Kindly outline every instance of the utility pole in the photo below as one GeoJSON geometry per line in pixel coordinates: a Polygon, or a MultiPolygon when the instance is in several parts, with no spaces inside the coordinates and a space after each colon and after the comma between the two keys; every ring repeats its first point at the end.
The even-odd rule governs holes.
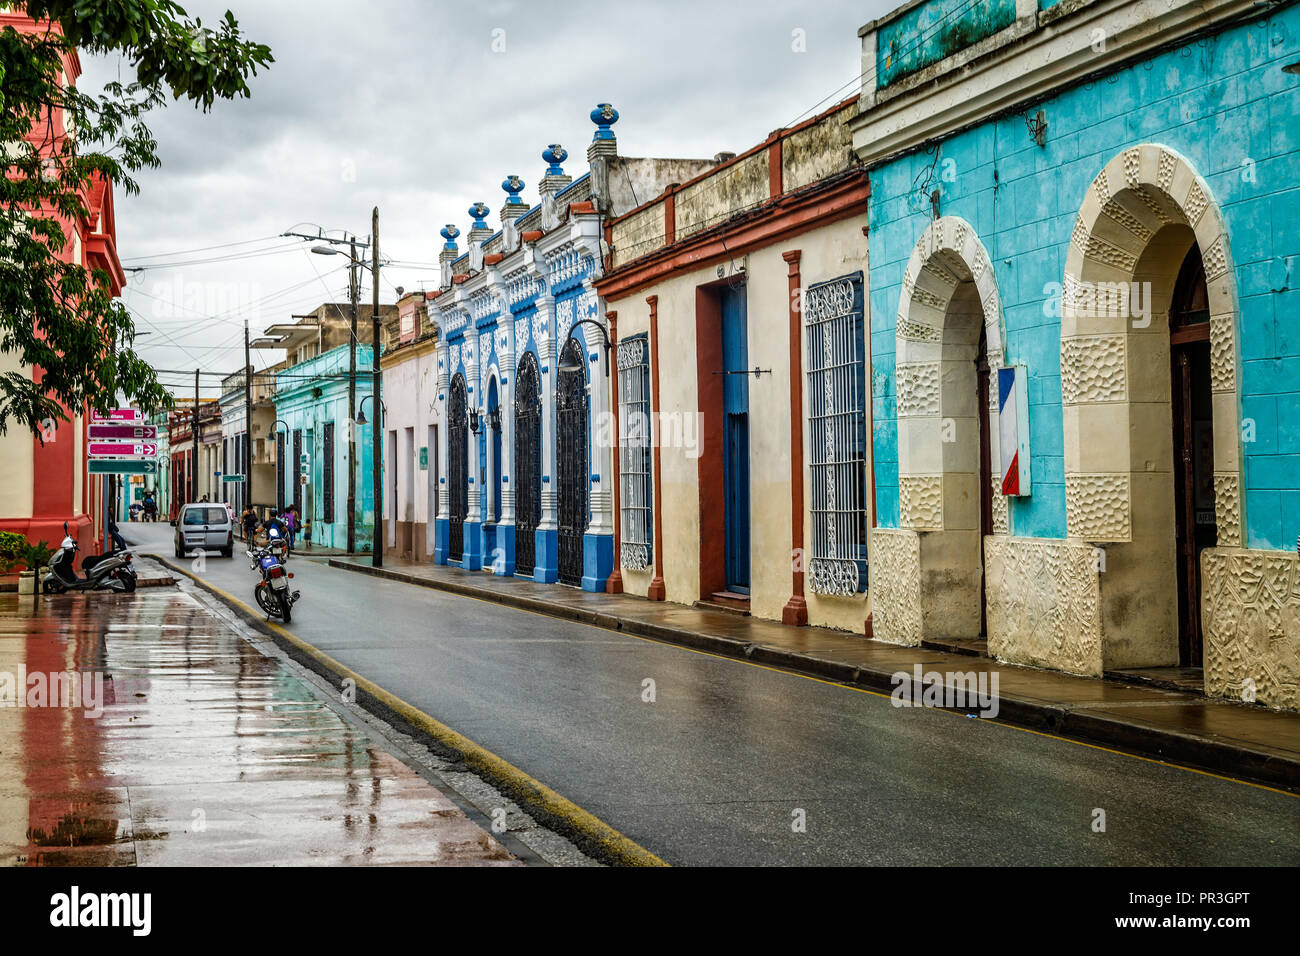
{"type": "Polygon", "coordinates": [[[372,352],[374,423],[372,427],[372,473],[374,508],[374,526],[372,542],[372,565],[376,568],[382,567],[382,549],[385,538],[383,526],[382,445],[383,426],[381,389],[379,282],[379,211],[376,205],[372,213],[372,247],[373,309],[372,352]]]}
{"type": "Polygon", "coordinates": [[[200,443],[199,438],[199,383],[200,369],[195,369],[194,403],[192,421],[192,463],[190,479],[190,492],[189,501],[196,501],[198,497],[198,476],[200,443]]]}
{"type": "MultiPolygon", "coordinates": [[[[245,424],[243,501],[245,509],[252,504],[252,463],[251,459],[252,445],[252,417],[251,383],[252,371],[250,354],[249,325],[246,318],[244,332],[245,374],[245,424]]],[[[242,522],[242,508],[241,510],[241,526],[242,522]]]]}
{"type": "Polygon", "coordinates": [[[348,476],[347,499],[347,529],[346,534],[347,550],[350,555],[355,552],[356,492],[356,383],[357,369],[356,365],[357,347],[359,283],[356,238],[351,241],[349,272],[350,325],[349,356],[348,407],[348,476]]]}

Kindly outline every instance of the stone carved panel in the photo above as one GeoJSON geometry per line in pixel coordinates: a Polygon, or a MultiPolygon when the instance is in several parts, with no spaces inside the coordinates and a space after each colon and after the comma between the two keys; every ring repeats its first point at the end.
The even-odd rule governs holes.
{"type": "Polygon", "coordinates": [[[1204,265],[1206,280],[1211,282],[1222,276],[1227,270],[1227,258],[1223,238],[1221,235],[1204,253],[1204,265]]]}
{"type": "Polygon", "coordinates": [[[899,417],[910,417],[932,415],[938,415],[940,410],[940,363],[899,364],[896,368],[897,409],[899,417]]]}
{"type": "Polygon", "coordinates": [[[1212,316],[1210,325],[1211,339],[1211,387],[1213,392],[1234,392],[1236,388],[1236,380],[1234,334],[1234,317],[1230,315],[1212,316]]]}
{"type": "Polygon", "coordinates": [[[1216,473],[1214,477],[1216,522],[1218,545],[1222,547],[1238,547],[1242,545],[1240,496],[1240,479],[1237,473],[1216,473]]]}
{"type": "Polygon", "coordinates": [[[1202,551],[1202,625],[1204,636],[1205,690],[1210,695],[1249,701],[1253,691],[1255,701],[1275,708],[1300,709],[1300,563],[1294,553],[1217,547],[1202,551]]]}
{"type": "Polygon", "coordinates": [[[873,634],[874,638],[889,643],[916,647],[921,643],[922,625],[920,586],[921,575],[919,536],[910,530],[875,528],[870,535],[872,568],[870,582],[873,634]]]}
{"type": "Polygon", "coordinates": [[[941,342],[943,329],[909,320],[900,320],[897,329],[898,338],[910,341],[936,343],[941,342]]]}
{"type": "Polygon", "coordinates": [[[1100,676],[1102,672],[1100,597],[1097,549],[1081,543],[1057,540],[988,536],[984,540],[987,606],[986,613],[989,652],[993,657],[1013,663],[1043,666],[1078,674],[1100,676]]]}
{"type": "Polygon", "coordinates": [[[1062,402],[1068,405],[1086,403],[1124,401],[1127,397],[1127,361],[1126,336],[1124,334],[1062,338],[1061,371],[1062,402]]]}
{"type": "Polygon", "coordinates": [[[995,476],[994,481],[994,493],[992,497],[992,507],[993,533],[999,535],[1007,535],[1010,531],[1009,511],[1010,511],[1009,498],[997,492],[999,477],[995,476]]]}
{"type": "Polygon", "coordinates": [[[1129,474],[1066,474],[1067,535],[1072,538],[1080,538],[1090,541],[1122,542],[1131,540],[1131,490],[1129,474]]]}
{"type": "Polygon", "coordinates": [[[938,475],[923,475],[919,476],[900,476],[899,483],[900,511],[901,522],[906,528],[918,530],[942,530],[942,478],[938,475]]]}

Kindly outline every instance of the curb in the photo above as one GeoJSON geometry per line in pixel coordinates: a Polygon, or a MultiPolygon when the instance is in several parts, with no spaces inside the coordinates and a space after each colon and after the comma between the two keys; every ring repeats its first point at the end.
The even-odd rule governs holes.
{"type": "MultiPolygon", "coordinates": [[[[1142,757],[1243,780],[1300,794],[1300,761],[1225,740],[1131,724],[1113,716],[1079,711],[1069,706],[1000,695],[998,720],[1012,725],[1142,757]]],[[[887,694],[894,690],[893,672],[827,660],[779,648],[646,622],[621,618],[611,614],[561,605],[525,595],[512,595],[455,581],[440,581],[396,571],[330,559],[330,567],[445,592],[628,634],[794,671],[887,694]]]]}
{"type": "Polygon", "coordinates": [[[340,689],[349,680],[356,693],[356,703],[399,729],[430,741],[442,755],[454,758],[512,799],[543,825],[571,839],[580,849],[604,863],[619,866],[668,866],[660,858],[507,761],[347,667],[230,594],[156,554],[147,555],[188,578],[230,606],[241,618],[272,638],[294,661],[306,666],[340,689]]]}

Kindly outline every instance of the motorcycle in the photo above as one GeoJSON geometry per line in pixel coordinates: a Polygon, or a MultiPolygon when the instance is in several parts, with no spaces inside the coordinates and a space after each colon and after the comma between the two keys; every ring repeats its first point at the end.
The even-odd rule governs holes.
{"type": "Polygon", "coordinates": [[[293,578],[293,572],[288,572],[273,541],[266,546],[248,549],[247,556],[253,561],[249,568],[261,573],[261,580],[255,587],[254,596],[259,607],[267,614],[268,618],[277,617],[287,624],[291,622],[292,606],[300,598],[300,592],[290,588],[289,579],[293,578]]]}
{"type": "Polygon", "coordinates": [[[102,555],[89,555],[84,558],[81,566],[85,576],[78,576],[75,569],[75,556],[79,548],[64,522],[65,537],[59,550],[50,561],[49,572],[42,581],[42,590],[46,595],[71,591],[110,590],[127,593],[136,591],[137,574],[131,564],[132,556],[129,549],[111,551],[102,555]]]}

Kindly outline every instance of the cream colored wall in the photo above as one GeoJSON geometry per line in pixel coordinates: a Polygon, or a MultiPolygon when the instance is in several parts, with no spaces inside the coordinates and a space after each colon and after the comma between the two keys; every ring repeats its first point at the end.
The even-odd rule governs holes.
{"type": "MultiPolygon", "coordinates": [[[[822,227],[748,254],[747,312],[749,365],[772,371],[750,380],[751,613],[756,617],[778,621],[792,591],[791,515],[788,320],[788,267],[781,254],[792,249],[802,250],[801,273],[805,285],[865,269],[864,220],[855,218],[822,227]]],[[[619,339],[649,331],[648,295],[658,295],[660,413],[696,414],[699,410],[696,337],[696,287],[717,281],[716,265],[669,277],[667,281],[607,305],[618,314],[619,339]]],[[[699,599],[699,461],[680,448],[660,449],[664,576],[667,600],[691,605],[699,599]]],[[[850,598],[823,597],[805,589],[811,624],[862,632],[869,608],[866,593],[850,598]]],[[[622,571],[625,592],[645,596],[653,572],[622,571]]],[[[805,458],[805,509],[811,490],[805,458]]],[[[805,538],[812,524],[805,510],[805,538]]]]}
{"type": "MultiPolygon", "coordinates": [[[[33,505],[33,483],[34,451],[32,435],[24,429],[12,425],[0,438],[0,519],[23,519],[32,517],[33,505]]],[[[0,373],[5,374],[17,371],[28,376],[26,369],[11,355],[0,352],[0,373]]]]}

